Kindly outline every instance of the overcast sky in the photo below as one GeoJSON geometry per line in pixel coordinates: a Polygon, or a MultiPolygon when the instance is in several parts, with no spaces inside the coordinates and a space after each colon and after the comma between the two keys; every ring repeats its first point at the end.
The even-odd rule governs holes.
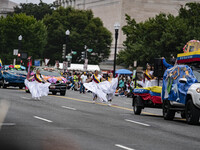
{"type": "MultiPolygon", "coordinates": [[[[34,3],[38,4],[40,0],[9,0],[19,4],[20,3],[26,3],[26,2],[30,3],[34,3]]],[[[42,0],[43,2],[48,3],[53,3],[54,0],[42,0]]]]}

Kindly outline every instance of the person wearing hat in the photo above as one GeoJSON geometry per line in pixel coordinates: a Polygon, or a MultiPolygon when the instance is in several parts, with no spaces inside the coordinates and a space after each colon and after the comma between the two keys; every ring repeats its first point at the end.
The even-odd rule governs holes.
{"type": "Polygon", "coordinates": [[[81,92],[85,93],[85,87],[82,85],[86,82],[87,78],[87,75],[85,71],[81,76],[80,79],[81,80],[80,93],[83,93],[81,92]]]}

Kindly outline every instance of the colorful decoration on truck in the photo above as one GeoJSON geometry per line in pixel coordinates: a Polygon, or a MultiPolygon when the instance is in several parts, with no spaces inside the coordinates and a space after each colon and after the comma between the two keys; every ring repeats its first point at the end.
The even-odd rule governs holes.
{"type": "Polygon", "coordinates": [[[163,77],[163,82],[162,95],[162,99],[166,99],[179,102],[184,104],[186,98],[187,92],[189,88],[192,84],[197,82],[197,81],[193,73],[191,68],[189,66],[185,65],[177,65],[171,68],[166,70],[163,77]],[[181,83],[178,81],[182,78],[188,79],[186,81],[186,83],[181,83]]]}

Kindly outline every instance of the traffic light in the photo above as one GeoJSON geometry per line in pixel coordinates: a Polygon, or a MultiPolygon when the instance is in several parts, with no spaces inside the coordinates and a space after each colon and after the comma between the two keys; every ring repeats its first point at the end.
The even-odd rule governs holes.
{"type": "Polygon", "coordinates": [[[19,57],[21,57],[21,54],[19,53],[16,55],[19,57]]]}
{"type": "Polygon", "coordinates": [[[66,44],[63,44],[63,45],[62,58],[65,59],[66,55],[66,44]]]}
{"type": "Polygon", "coordinates": [[[72,66],[71,65],[71,61],[68,61],[68,67],[72,66]]]}
{"type": "Polygon", "coordinates": [[[84,60],[85,58],[85,52],[81,52],[81,59],[84,60]]]}

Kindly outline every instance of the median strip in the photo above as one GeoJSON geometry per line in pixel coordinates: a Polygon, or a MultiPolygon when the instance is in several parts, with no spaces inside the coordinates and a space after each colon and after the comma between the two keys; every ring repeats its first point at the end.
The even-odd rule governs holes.
{"type": "Polygon", "coordinates": [[[125,121],[137,124],[149,127],[151,125],[143,123],[131,120],[127,119],[125,119],[125,121]]]}
{"type": "Polygon", "coordinates": [[[47,119],[36,116],[34,116],[34,118],[44,121],[51,123],[52,121],[47,119]]]}
{"type": "Polygon", "coordinates": [[[115,144],[115,146],[126,150],[136,150],[131,148],[130,148],[119,144],[115,144]]]}

